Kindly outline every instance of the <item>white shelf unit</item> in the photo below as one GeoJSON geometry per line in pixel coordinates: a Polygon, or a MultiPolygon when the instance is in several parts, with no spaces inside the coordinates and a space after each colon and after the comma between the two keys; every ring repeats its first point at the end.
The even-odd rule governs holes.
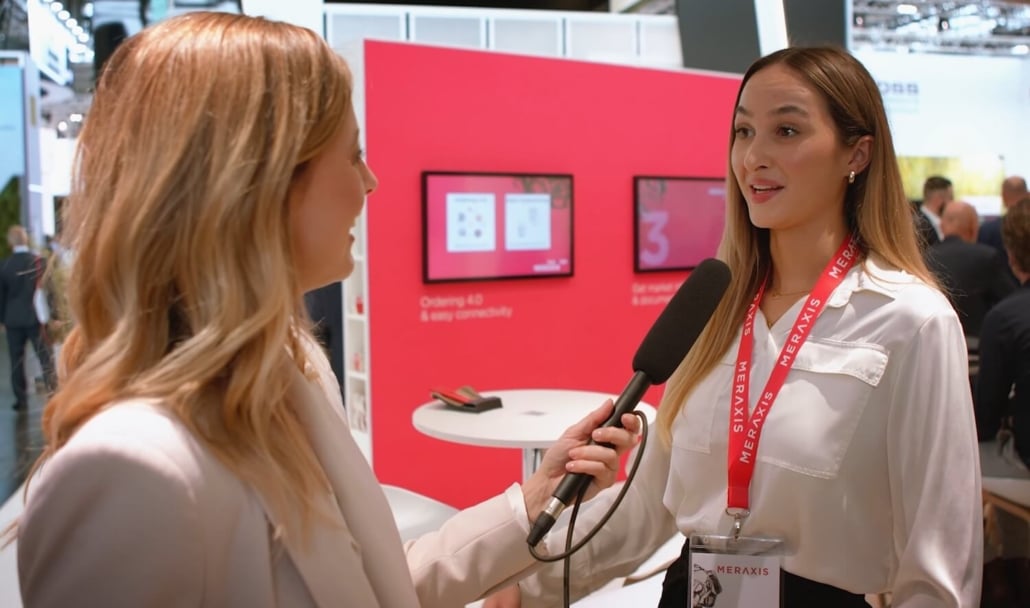
{"type": "Polygon", "coordinates": [[[353,245],[354,270],[343,286],[344,350],[344,400],[352,435],[368,461],[372,464],[372,419],[368,365],[369,359],[369,321],[367,295],[368,268],[364,251],[366,220],[364,212],[359,218],[354,231],[356,239],[353,245]]]}

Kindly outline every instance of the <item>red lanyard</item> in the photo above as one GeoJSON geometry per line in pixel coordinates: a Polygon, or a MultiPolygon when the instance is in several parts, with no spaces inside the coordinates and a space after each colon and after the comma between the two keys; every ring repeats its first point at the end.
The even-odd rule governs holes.
{"type": "Polygon", "coordinates": [[[752,413],[748,416],[750,369],[753,350],[753,333],[754,317],[761,301],[765,287],[763,283],[747,311],[733,379],[733,390],[731,394],[728,457],[728,473],[727,512],[737,518],[739,532],[739,518],[748,516],[750,483],[754,472],[755,459],[764,422],[802,345],[805,341],[831,293],[842,281],[858,255],[859,249],[855,237],[849,236],[825,268],[817,284],[807,298],[782,349],[761,396],[752,413]]]}

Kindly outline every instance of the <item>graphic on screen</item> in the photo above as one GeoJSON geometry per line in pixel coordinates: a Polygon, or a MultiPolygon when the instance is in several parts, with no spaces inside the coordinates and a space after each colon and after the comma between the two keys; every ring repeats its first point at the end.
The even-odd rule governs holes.
{"type": "Polygon", "coordinates": [[[508,194],[505,198],[505,246],[507,250],[548,251],[551,247],[551,207],[552,203],[550,194],[508,194]]]}
{"type": "Polygon", "coordinates": [[[448,193],[446,197],[447,219],[447,252],[457,252],[493,251],[496,247],[495,195],[491,193],[448,193]]]}
{"type": "Polygon", "coordinates": [[[424,281],[429,282],[560,276],[569,276],[573,273],[572,178],[568,175],[425,172],[423,178],[424,281]]]}
{"type": "Polygon", "coordinates": [[[725,220],[725,180],[720,178],[635,177],[635,237],[634,266],[636,271],[681,270],[694,268],[703,260],[716,255],[725,220]]]}

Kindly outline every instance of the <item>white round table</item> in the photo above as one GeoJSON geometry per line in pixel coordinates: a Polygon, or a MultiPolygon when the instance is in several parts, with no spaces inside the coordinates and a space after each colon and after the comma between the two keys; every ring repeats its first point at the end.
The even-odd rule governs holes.
{"type": "MultiPolygon", "coordinates": [[[[618,395],[591,391],[560,389],[520,389],[481,392],[483,396],[501,397],[503,407],[478,413],[461,411],[437,401],[422,404],[413,412],[412,423],[417,430],[431,437],[462,444],[479,446],[519,448],[523,450],[523,480],[527,479],[536,469],[545,450],[568,428],[599,407],[607,399],[616,399],[618,395]]],[[[656,415],[655,407],[641,401],[636,409],[644,413],[650,424],[656,415]]]]}

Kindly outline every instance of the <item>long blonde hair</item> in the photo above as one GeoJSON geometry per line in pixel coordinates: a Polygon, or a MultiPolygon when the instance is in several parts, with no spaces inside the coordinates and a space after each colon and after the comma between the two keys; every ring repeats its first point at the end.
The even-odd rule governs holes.
{"type": "MultiPolygon", "coordinates": [[[[782,65],[806,80],[825,100],[841,142],[851,146],[862,136],[871,135],[873,139],[869,165],[846,190],[844,205],[847,225],[858,237],[866,252],[875,254],[888,264],[906,271],[932,285],[937,285],[924,262],[919,246],[911,207],[905,196],[886,114],[878,86],[862,64],[845,51],[831,47],[794,47],[775,52],[756,61],[745,74],[738,91],[737,104],[744,86],[754,74],[771,65],[782,65]]],[[[748,306],[771,267],[768,230],[755,227],[750,221],[747,206],[730,163],[727,175],[726,223],[718,255],[731,269],[732,279],[726,295],[692,350],[669,380],[658,415],[660,434],[665,443],[671,442],[671,426],[691,391],[715,366],[730,347],[739,330],[748,306]]],[[[730,127],[730,145],[735,135],[730,127]]]]}
{"type": "Polygon", "coordinates": [[[287,199],[292,180],[339,130],[351,109],[350,76],[345,64],[314,31],[243,15],[195,12],[162,22],[125,41],[108,61],[80,137],[73,188],[64,212],[65,237],[76,258],[68,282],[69,305],[75,324],[62,350],[59,388],[42,414],[46,447],[36,467],[60,450],[83,424],[116,400],[150,398],[170,409],[227,468],[258,490],[285,524],[308,523],[314,493],[324,486],[324,477],[287,394],[294,368],[304,369],[303,343],[309,338],[298,282],[292,267],[287,199]]]}

